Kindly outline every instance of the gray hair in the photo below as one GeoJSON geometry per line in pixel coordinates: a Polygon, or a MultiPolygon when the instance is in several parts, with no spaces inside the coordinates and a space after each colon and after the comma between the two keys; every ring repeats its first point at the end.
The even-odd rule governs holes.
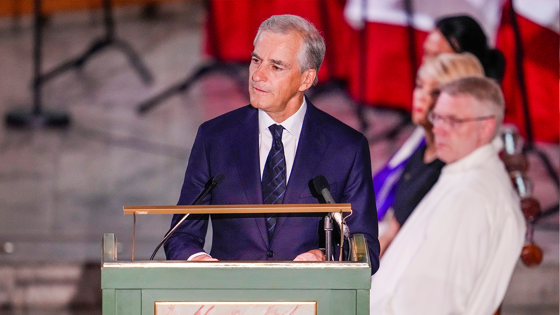
{"type": "MultiPolygon", "coordinates": [[[[268,31],[273,33],[286,34],[291,32],[295,32],[301,35],[303,39],[303,48],[299,53],[300,72],[302,73],[309,69],[314,69],[318,72],[323,61],[326,49],[323,37],[319,33],[313,24],[300,16],[292,15],[273,15],[262,23],[259,28],[253,43],[255,46],[258,36],[264,31],[268,31]]],[[[318,80],[316,75],[314,83],[318,80]]]]}
{"type": "Polygon", "coordinates": [[[467,77],[453,81],[442,86],[439,89],[441,93],[445,93],[452,96],[463,95],[469,96],[475,99],[479,103],[481,107],[489,110],[494,117],[496,124],[493,137],[497,136],[504,118],[505,106],[504,96],[503,95],[500,87],[494,80],[483,77],[467,77]]]}

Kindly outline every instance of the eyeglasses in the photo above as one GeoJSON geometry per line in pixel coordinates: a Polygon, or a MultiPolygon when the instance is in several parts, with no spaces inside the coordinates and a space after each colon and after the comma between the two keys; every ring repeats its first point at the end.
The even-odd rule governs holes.
{"type": "Polygon", "coordinates": [[[494,118],[494,115],[485,116],[469,118],[460,119],[450,116],[446,116],[440,115],[432,111],[428,115],[428,119],[431,124],[434,125],[438,122],[442,122],[452,129],[458,128],[459,124],[472,121],[478,121],[490,119],[494,118]]]}

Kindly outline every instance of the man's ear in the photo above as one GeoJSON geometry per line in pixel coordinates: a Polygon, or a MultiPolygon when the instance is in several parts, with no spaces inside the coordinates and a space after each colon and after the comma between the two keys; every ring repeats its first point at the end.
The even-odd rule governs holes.
{"type": "Polygon", "coordinates": [[[317,76],[317,70],[315,69],[309,69],[305,71],[304,71],[302,75],[302,82],[300,86],[299,91],[303,92],[310,88],[312,86],[316,76],[317,76]]]}
{"type": "Polygon", "coordinates": [[[495,119],[488,119],[486,120],[485,120],[481,127],[481,131],[483,138],[489,142],[493,140],[494,129],[495,130],[497,124],[495,119]]]}

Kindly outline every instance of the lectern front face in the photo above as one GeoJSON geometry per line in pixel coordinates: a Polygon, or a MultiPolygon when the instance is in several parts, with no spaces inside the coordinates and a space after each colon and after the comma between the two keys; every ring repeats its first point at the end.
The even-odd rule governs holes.
{"type": "Polygon", "coordinates": [[[112,253],[114,237],[104,237],[105,259],[102,265],[103,315],[121,315],[140,314],[144,315],[163,314],[189,315],[200,314],[214,315],[253,314],[261,315],[272,314],[314,315],[369,314],[370,267],[367,254],[361,253],[362,247],[357,248],[359,257],[363,257],[364,261],[342,262],[235,262],[229,261],[211,262],[159,261],[117,261],[112,253]]]}

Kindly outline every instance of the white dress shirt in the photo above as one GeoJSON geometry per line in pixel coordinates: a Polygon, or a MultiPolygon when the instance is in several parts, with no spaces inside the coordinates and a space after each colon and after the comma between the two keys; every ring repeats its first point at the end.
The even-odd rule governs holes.
{"type": "Polygon", "coordinates": [[[470,315],[493,314],[501,303],[523,244],[525,231],[525,221],[520,209],[519,201],[503,164],[497,154],[498,145],[496,141],[477,149],[469,155],[444,167],[438,181],[419,204],[397,235],[381,259],[379,270],[372,278],[370,313],[378,315],[387,314],[455,314],[470,315]]]}
{"type": "MultiPolygon", "coordinates": [[[[286,182],[288,184],[295,157],[304,119],[307,105],[304,97],[303,104],[297,112],[281,123],[279,125],[283,126],[282,141],[284,148],[284,152],[286,164],[286,182]]],[[[268,127],[276,123],[264,110],[258,109],[259,133],[259,146],[260,168],[261,180],[263,175],[264,169],[268,155],[272,145],[273,137],[268,127]]]]}

